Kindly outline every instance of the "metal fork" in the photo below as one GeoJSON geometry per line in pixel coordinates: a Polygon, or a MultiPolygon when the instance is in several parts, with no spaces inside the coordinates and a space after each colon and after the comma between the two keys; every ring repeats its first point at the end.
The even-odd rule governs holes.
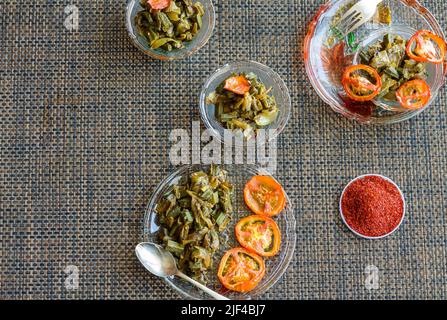
{"type": "Polygon", "coordinates": [[[340,33],[344,37],[358,28],[362,25],[370,20],[374,15],[377,9],[377,5],[384,0],[362,0],[357,3],[342,16],[340,20],[335,27],[340,33]]]}

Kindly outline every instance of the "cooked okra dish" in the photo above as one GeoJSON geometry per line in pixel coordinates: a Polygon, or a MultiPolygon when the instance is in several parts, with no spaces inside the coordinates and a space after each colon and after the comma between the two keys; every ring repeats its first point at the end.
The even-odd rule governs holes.
{"type": "Polygon", "coordinates": [[[419,30],[408,41],[399,36],[388,34],[381,40],[360,52],[361,64],[348,67],[343,74],[342,83],[347,96],[355,101],[364,102],[379,98],[390,101],[397,101],[404,110],[417,110],[425,107],[431,99],[431,89],[427,81],[427,64],[442,64],[446,54],[446,43],[441,37],[426,30],[419,30]]]}
{"type": "Polygon", "coordinates": [[[227,172],[218,166],[211,166],[209,172],[197,171],[182,179],[168,191],[157,205],[156,210],[161,227],[160,236],[167,250],[173,254],[178,260],[179,269],[202,283],[207,283],[206,271],[212,267],[213,256],[219,249],[222,240],[221,235],[231,220],[233,210],[232,203],[233,187],[227,179],[227,172]]]}
{"type": "Polygon", "coordinates": [[[215,116],[225,129],[242,132],[244,137],[248,139],[256,135],[257,130],[267,127],[276,121],[279,111],[275,98],[271,92],[271,88],[267,88],[262,81],[259,80],[256,74],[252,73],[241,73],[239,74],[234,74],[221,83],[214,92],[207,97],[207,104],[215,105],[215,116]]]}
{"type": "Polygon", "coordinates": [[[380,92],[378,96],[391,101],[396,101],[396,92],[404,83],[410,80],[419,79],[425,80],[427,76],[426,64],[422,62],[418,62],[409,58],[406,53],[407,41],[400,36],[388,34],[384,36],[383,40],[379,41],[360,53],[361,62],[377,70],[381,77],[382,85],[380,92]]]}
{"type": "Polygon", "coordinates": [[[194,2],[191,0],[141,0],[141,5],[144,9],[135,15],[135,24],[139,34],[145,38],[152,49],[162,49],[166,51],[171,51],[177,49],[185,48],[185,43],[191,41],[197,34],[202,27],[202,19],[205,13],[205,9],[201,2],[194,2]]]}
{"type": "Polygon", "coordinates": [[[281,231],[274,219],[286,208],[286,195],[281,185],[272,176],[253,176],[246,184],[243,190],[236,190],[229,180],[227,171],[217,165],[211,165],[208,172],[201,171],[193,172],[188,176],[184,176],[165,193],[155,209],[160,227],[159,236],[166,250],[172,253],[177,260],[179,269],[183,272],[200,282],[206,284],[210,281],[210,270],[217,270],[217,277],[224,287],[232,291],[245,292],[253,290],[262,280],[266,272],[266,266],[264,260],[279,255],[281,243],[281,231]],[[232,197],[238,192],[243,193],[244,202],[251,213],[236,222],[234,232],[237,243],[236,247],[228,250],[228,244],[232,242],[227,230],[229,224],[237,214],[233,211],[232,197]],[[213,266],[214,258],[220,259],[220,264],[213,266]]]}

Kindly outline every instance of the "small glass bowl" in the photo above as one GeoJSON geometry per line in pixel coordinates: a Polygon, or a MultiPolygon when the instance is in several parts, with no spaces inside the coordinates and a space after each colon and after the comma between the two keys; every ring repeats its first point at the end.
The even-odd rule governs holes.
{"type": "Polygon", "coordinates": [[[381,239],[389,236],[396,232],[400,227],[405,219],[406,211],[406,202],[403,193],[397,184],[389,178],[385,176],[377,174],[366,174],[357,177],[349,182],[343,190],[340,198],[339,205],[339,209],[340,215],[344,223],[348,228],[352,232],[359,237],[366,239],[373,240],[381,239]],[[367,177],[370,176],[374,176],[382,178],[388,181],[392,184],[398,189],[402,199],[403,203],[403,214],[401,219],[399,223],[392,231],[387,234],[381,236],[373,237],[364,235],[358,232],[351,227],[347,222],[344,216],[342,208],[342,201],[345,193],[349,186],[356,181],[363,178],[367,177]]]}
{"type": "Polygon", "coordinates": [[[185,58],[194,54],[208,42],[214,30],[215,24],[215,10],[211,0],[200,0],[205,9],[205,13],[203,17],[203,23],[202,27],[193,39],[188,42],[184,42],[185,47],[180,49],[175,49],[169,52],[162,49],[151,49],[145,37],[138,34],[137,28],[135,24],[135,17],[137,13],[144,9],[141,5],[139,0],[128,0],[126,8],[126,25],[128,33],[134,45],[143,52],[153,58],[163,60],[176,60],[185,58]]]}
{"type": "MultiPolygon", "coordinates": [[[[281,247],[278,255],[265,259],[266,273],[263,279],[255,289],[247,293],[241,293],[229,291],[222,286],[217,277],[217,272],[220,260],[226,251],[235,247],[240,247],[234,234],[234,229],[237,222],[242,218],[253,214],[245,204],[243,193],[244,186],[254,175],[269,175],[266,171],[254,165],[224,165],[228,173],[228,179],[234,185],[233,206],[234,212],[231,222],[221,236],[221,246],[214,256],[212,269],[208,271],[210,280],[207,286],[217,292],[233,300],[249,300],[254,299],[262,295],[278,281],[286,271],[293,257],[296,241],[296,222],[292,205],[290,198],[286,195],[287,203],[285,209],[277,216],[273,218],[277,223],[281,231],[281,247]]],[[[182,177],[186,177],[199,170],[208,171],[209,165],[186,165],[177,169],[158,185],[154,191],[145,212],[144,223],[144,241],[161,244],[158,233],[159,227],[156,210],[156,206],[170,187],[179,181],[182,177]]],[[[177,277],[169,277],[164,280],[179,293],[188,299],[210,299],[209,296],[189,283],[177,277]]]]}
{"type": "Polygon", "coordinates": [[[206,103],[206,97],[210,94],[224,81],[234,73],[239,73],[243,72],[248,73],[252,72],[257,75],[260,80],[264,83],[267,88],[272,88],[272,94],[275,98],[279,109],[279,114],[275,122],[263,129],[274,131],[271,135],[266,134],[266,141],[275,140],[284,129],[291,115],[291,99],[288,88],[279,75],[270,68],[260,63],[253,61],[242,61],[228,64],[227,64],[215,71],[208,79],[205,83],[201,92],[199,105],[202,119],[205,125],[218,140],[225,143],[224,134],[225,129],[219,121],[215,117],[215,106],[206,103]]]}
{"type": "Polygon", "coordinates": [[[369,22],[355,30],[354,34],[360,45],[357,49],[349,49],[345,41],[331,42],[331,28],[334,22],[334,18],[341,10],[354,2],[353,0],[330,0],[322,6],[310,23],[304,43],[304,60],[306,71],[312,85],[321,99],[335,111],[350,119],[366,124],[390,124],[400,122],[414,117],[429,108],[437,96],[444,83],[447,71],[446,62],[435,67],[429,66],[428,71],[430,75],[428,81],[431,88],[432,96],[429,102],[424,108],[417,110],[403,110],[394,104],[381,105],[384,101],[376,101],[368,103],[357,103],[346,97],[340,80],[346,67],[355,63],[354,58],[357,52],[364,46],[372,41],[391,28],[391,33],[394,29],[401,34],[403,30],[408,39],[408,32],[424,29],[429,30],[445,39],[443,30],[431,12],[417,1],[399,0],[385,0],[381,3],[389,6],[392,11],[392,26],[369,22]],[[338,45],[345,45],[341,49],[338,45]]]}

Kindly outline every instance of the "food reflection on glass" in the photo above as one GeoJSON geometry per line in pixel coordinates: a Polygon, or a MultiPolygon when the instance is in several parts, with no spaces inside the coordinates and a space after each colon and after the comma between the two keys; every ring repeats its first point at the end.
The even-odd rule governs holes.
{"type": "Polygon", "coordinates": [[[236,133],[241,133],[248,140],[256,135],[257,130],[265,128],[275,122],[278,116],[279,110],[275,98],[271,93],[271,88],[267,88],[257,75],[252,73],[246,73],[234,74],[229,77],[218,86],[215,91],[209,94],[206,99],[206,103],[215,106],[216,113],[215,117],[225,129],[229,129],[236,133]]]}
{"type": "Polygon", "coordinates": [[[204,6],[199,2],[194,2],[191,0],[140,0],[141,5],[144,9],[135,16],[135,21],[139,34],[145,38],[152,49],[161,49],[167,51],[184,48],[186,42],[191,41],[197,34],[202,27],[202,19],[205,13],[204,6]]]}

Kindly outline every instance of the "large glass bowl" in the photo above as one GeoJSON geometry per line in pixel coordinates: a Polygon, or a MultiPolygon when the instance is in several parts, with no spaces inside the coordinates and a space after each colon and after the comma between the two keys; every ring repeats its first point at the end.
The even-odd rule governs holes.
{"type": "Polygon", "coordinates": [[[225,129],[215,116],[215,106],[207,103],[206,98],[210,94],[224,81],[234,73],[239,73],[243,72],[248,73],[252,72],[258,76],[259,80],[263,82],[267,88],[271,88],[271,92],[277,103],[279,110],[279,114],[275,122],[264,128],[267,130],[271,130],[271,134],[266,134],[266,140],[269,141],[277,138],[286,126],[291,114],[291,99],[288,88],[285,83],[277,73],[267,66],[254,61],[240,61],[225,65],[214,72],[207,80],[203,86],[200,96],[199,106],[202,119],[205,125],[217,139],[225,143],[224,134],[225,129]]]}
{"type": "Polygon", "coordinates": [[[341,84],[341,77],[346,67],[353,64],[357,64],[357,57],[359,50],[382,38],[385,33],[398,34],[408,39],[418,30],[424,29],[430,30],[441,37],[445,38],[443,31],[432,14],[416,0],[386,0],[382,2],[392,9],[392,24],[388,25],[376,23],[370,21],[354,32],[355,38],[359,45],[358,48],[349,47],[346,41],[331,41],[331,27],[334,23],[334,17],[339,13],[347,10],[347,6],[356,1],[350,0],[333,0],[322,6],[310,24],[304,47],[304,57],[306,70],[311,83],[320,97],[335,111],[350,119],[354,119],[362,123],[369,123],[382,124],[399,122],[413,117],[428,108],[438,95],[439,89],[443,86],[447,69],[446,63],[437,65],[427,65],[427,70],[429,74],[427,81],[431,88],[432,96],[427,106],[418,110],[405,110],[396,104],[385,104],[379,100],[367,103],[357,103],[345,97],[343,88],[341,84]]]}
{"type": "MultiPolygon", "coordinates": [[[[222,287],[217,277],[217,270],[220,260],[225,252],[232,248],[240,246],[237,241],[234,234],[234,228],[237,222],[242,218],[252,214],[250,210],[246,206],[243,197],[243,189],[247,181],[254,175],[267,175],[265,171],[255,166],[247,165],[225,165],[225,168],[228,172],[229,181],[234,185],[233,205],[234,209],[233,218],[223,235],[225,241],[221,241],[221,246],[219,251],[214,255],[213,268],[209,271],[210,281],[208,287],[230,298],[239,300],[254,299],[262,295],[277,282],[286,270],[292,258],[295,247],[296,237],[296,223],[292,206],[290,199],[287,196],[287,204],[283,212],[274,218],[280,228],[282,236],[281,248],[280,253],[276,256],[271,258],[265,259],[266,265],[266,272],[265,276],[259,285],[252,291],[245,294],[229,291],[222,287]]],[[[159,227],[157,217],[155,210],[157,204],[172,185],[176,183],[181,177],[185,177],[198,170],[208,171],[209,166],[195,165],[183,166],[176,170],[163,181],[159,185],[155,190],[150,200],[145,213],[144,222],[144,240],[161,244],[158,235],[159,227]]],[[[166,282],[186,298],[191,299],[210,299],[209,296],[187,282],[177,277],[166,278],[166,282]]]]}
{"type": "Polygon", "coordinates": [[[140,3],[140,0],[128,0],[126,8],[126,25],[129,36],[136,47],[146,54],[156,59],[165,60],[176,60],[185,58],[194,54],[195,53],[206,44],[212,35],[215,25],[215,10],[211,0],[200,0],[205,9],[205,13],[202,19],[203,23],[202,27],[192,40],[184,43],[186,47],[179,49],[175,49],[169,52],[162,49],[151,49],[146,39],[138,33],[135,23],[135,17],[143,8],[140,3]]]}

